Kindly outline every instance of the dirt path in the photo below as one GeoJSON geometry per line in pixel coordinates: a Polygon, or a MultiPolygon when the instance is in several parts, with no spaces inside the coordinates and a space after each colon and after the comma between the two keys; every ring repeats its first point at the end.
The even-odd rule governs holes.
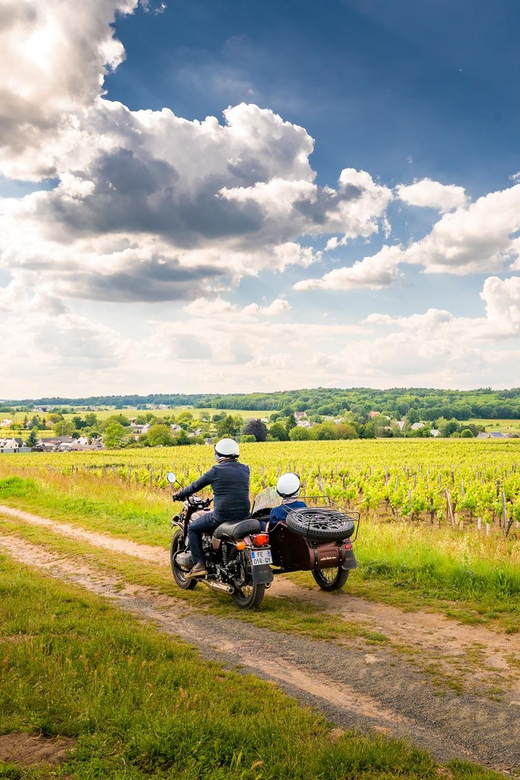
{"type": "MultiPolygon", "coordinates": [[[[489,694],[496,694],[498,687],[508,691],[520,700],[520,636],[499,634],[481,626],[466,626],[440,615],[423,611],[407,612],[343,592],[330,594],[297,586],[286,578],[277,577],[267,596],[282,597],[314,604],[320,609],[346,620],[363,624],[367,629],[384,634],[392,642],[408,650],[424,666],[433,667],[456,678],[457,684],[472,690],[486,688],[489,694]]],[[[45,527],[57,534],[87,542],[94,546],[129,555],[165,568],[169,567],[168,554],[163,548],[139,543],[80,528],[63,522],[55,521],[17,509],[0,505],[0,514],[15,518],[29,524],[45,527]]]]}
{"type": "MultiPolygon", "coordinates": [[[[413,743],[430,751],[442,762],[456,757],[475,761],[505,772],[520,768],[520,699],[509,695],[500,702],[468,691],[460,695],[449,689],[436,690],[431,683],[431,677],[390,647],[363,645],[344,646],[271,631],[236,619],[220,618],[191,610],[184,601],[158,594],[148,589],[126,584],[119,578],[78,562],[78,558],[57,554],[12,535],[0,536],[0,550],[59,579],[69,581],[112,600],[125,610],[156,623],[161,629],[191,642],[199,647],[205,657],[220,660],[229,667],[243,666],[245,670],[274,681],[301,700],[316,706],[341,727],[380,731],[396,737],[404,737],[413,743]]],[[[400,614],[402,619],[418,617],[400,614]]]]}

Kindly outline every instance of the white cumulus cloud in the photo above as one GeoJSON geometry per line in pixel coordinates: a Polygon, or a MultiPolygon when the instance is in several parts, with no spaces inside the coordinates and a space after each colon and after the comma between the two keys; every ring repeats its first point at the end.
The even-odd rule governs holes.
{"type": "Polygon", "coordinates": [[[451,211],[455,209],[465,207],[468,202],[468,198],[463,187],[455,185],[446,185],[428,178],[426,178],[409,185],[398,185],[396,188],[397,197],[401,200],[409,205],[421,207],[427,207],[437,209],[443,213],[451,211]]]}
{"type": "Polygon", "coordinates": [[[352,266],[335,269],[327,273],[320,278],[301,280],[294,285],[294,289],[301,291],[318,289],[341,290],[361,289],[363,288],[376,290],[388,286],[400,277],[399,264],[403,262],[403,252],[401,247],[395,246],[391,247],[385,246],[376,254],[355,262],[352,266]]]}

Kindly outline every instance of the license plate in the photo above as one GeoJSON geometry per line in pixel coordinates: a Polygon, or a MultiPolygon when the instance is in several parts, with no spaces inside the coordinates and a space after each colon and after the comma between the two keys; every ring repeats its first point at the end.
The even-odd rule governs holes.
{"type": "Polygon", "coordinates": [[[251,555],[252,565],[271,564],[272,562],[272,558],[271,549],[265,550],[252,550],[251,555]]]}

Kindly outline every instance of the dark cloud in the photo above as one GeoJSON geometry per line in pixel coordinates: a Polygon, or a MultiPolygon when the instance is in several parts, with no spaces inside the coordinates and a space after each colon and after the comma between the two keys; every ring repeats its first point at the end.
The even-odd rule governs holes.
{"type": "Polygon", "coordinates": [[[258,182],[267,182],[270,178],[270,173],[266,166],[260,163],[258,159],[253,158],[241,159],[227,163],[227,169],[229,173],[236,181],[236,186],[240,186],[244,187],[251,186],[258,182]]]}
{"type": "Polygon", "coordinates": [[[226,270],[212,266],[199,266],[192,268],[181,267],[177,260],[164,261],[153,257],[150,261],[128,263],[124,270],[106,274],[78,273],[63,280],[66,294],[72,297],[114,302],[155,302],[173,300],[192,300],[202,295],[208,282],[212,280],[226,275],[226,270]]]}
{"type": "Polygon", "coordinates": [[[48,219],[48,229],[55,240],[70,240],[70,231],[79,235],[97,235],[104,233],[146,233],[158,235],[172,241],[178,247],[194,248],[208,239],[226,238],[257,232],[264,224],[264,216],[260,207],[254,202],[241,203],[227,200],[219,196],[220,189],[230,181],[222,176],[209,176],[199,181],[195,193],[191,193],[182,186],[176,169],[166,161],[156,159],[142,150],[137,153],[131,150],[120,148],[100,155],[89,171],[75,171],[74,175],[81,180],[94,182],[94,191],[79,201],[63,198],[63,193],[56,190],[41,208],[44,212],[39,215],[48,219]],[[53,236],[53,222],[58,227],[53,236]]]}
{"type": "Polygon", "coordinates": [[[293,209],[303,216],[315,225],[322,225],[327,223],[330,218],[331,213],[336,212],[342,203],[356,200],[362,197],[365,190],[361,187],[353,185],[348,185],[338,191],[330,191],[318,188],[315,201],[303,198],[298,200],[294,203],[293,209]]]}

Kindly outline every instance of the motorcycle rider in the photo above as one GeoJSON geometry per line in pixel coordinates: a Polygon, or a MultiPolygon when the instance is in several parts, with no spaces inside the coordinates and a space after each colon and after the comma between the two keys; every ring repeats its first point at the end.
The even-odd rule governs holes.
{"type": "Polygon", "coordinates": [[[216,464],[198,479],[172,496],[173,500],[183,500],[207,486],[211,485],[213,490],[214,504],[213,510],[205,510],[194,514],[195,519],[190,522],[188,532],[189,544],[194,564],[186,578],[204,577],[207,573],[201,537],[204,532],[212,532],[225,521],[237,522],[246,518],[250,511],[249,489],[250,471],[249,466],[238,462],[239,447],[236,441],[230,438],[222,438],[215,446],[216,464]]]}
{"type": "Polygon", "coordinates": [[[294,509],[306,507],[305,501],[297,500],[301,486],[300,478],[296,473],[289,472],[282,475],[278,480],[276,488],[278,493],[282,498],[281,504],[271,509],[268,527],[272,527],[281,521],[285,520],[289,512],[294,509]]]}

